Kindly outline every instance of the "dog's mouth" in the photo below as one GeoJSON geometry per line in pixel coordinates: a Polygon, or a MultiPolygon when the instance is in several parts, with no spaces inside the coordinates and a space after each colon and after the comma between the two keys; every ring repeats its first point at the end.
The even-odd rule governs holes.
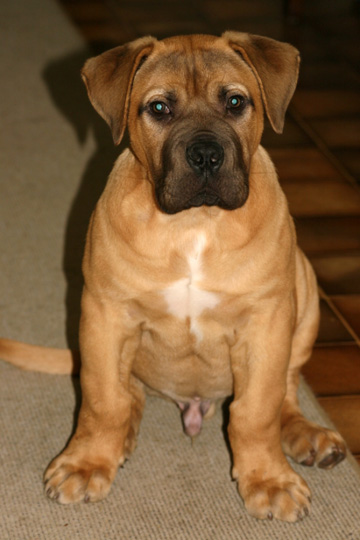
{"type": "Polygon", "coordinates": [[[183,192],[181,195],[172,193],[171,195],[161,189],[155,189],[156,197],[159,206],[161,210],[168,214],[174,214],[192,208],[196,208],[204,206],[211,207],[216,206],[225,210],[234,210],[240,207],[246,202],[248,194],[248,182],[246,177],[241,184],[243,188],[235,194],[222,197],[221,194],[208,187],[202,189],[195,193],[189,194],[186,197],[183,192]]]}
{"type": "Polygon", "coordinates": [[[188,200],[186,204],[188,208],[193,207],[199,207],[204,205],[209,206],[220,206],[222,202],[218,194],[208,189],[204,189],[188,200]]]}

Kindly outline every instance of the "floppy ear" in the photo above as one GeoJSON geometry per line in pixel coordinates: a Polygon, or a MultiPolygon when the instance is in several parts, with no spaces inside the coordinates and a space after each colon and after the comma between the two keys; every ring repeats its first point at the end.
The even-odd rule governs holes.
{"type": "Polygon", "coordinates": [[[228,31],[221,36],[228,41],[231,48],[240,54],[245,62],[249,65],[254,73],[260,88],[263,102],[267,116],[275,132],[282,133],[284,124],[286,110],[295,90],[299,72],[300,56],[299,51],[292,45],[264,37],[243,33],[228,31]]]}
{"type": "Polygon", "coordinates": [[[151,37],[145,37],[112,49],[87,61],[81,71],[82,78],[86,86],[89,98],[94,108],[110,126],[115,144],[120,143],[125,130],[127,119],[132,83],[136,72],[142,61],[153,49],[156,39],[151,37]]]}

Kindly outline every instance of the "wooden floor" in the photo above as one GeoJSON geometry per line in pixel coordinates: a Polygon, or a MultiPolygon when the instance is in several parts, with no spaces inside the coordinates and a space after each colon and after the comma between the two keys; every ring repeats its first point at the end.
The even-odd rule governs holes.
{"type": "Polygon", "coordinates": [[[220,33],[227,29],[247,31],[289,41],[300,49],[302,57],[300,82],[289,112],[283,137],[266,130],[263,142],[274,159],[296,223],[299,241],[315,268],[321,292],[322,321],[318,341],[312,357],[304,370],[305,377],[323,406],[347,441],[349,446],[360,464],[360,153],[360,77],[358,73],[360,45],[357,35],[359,22],[359,2],[355,0],[319,0],[315,1],[291,0],[285,11],[283,0],[59,0],[67,13],[96,52],[147,34],[160,38],[179,33],[220,33]]]}

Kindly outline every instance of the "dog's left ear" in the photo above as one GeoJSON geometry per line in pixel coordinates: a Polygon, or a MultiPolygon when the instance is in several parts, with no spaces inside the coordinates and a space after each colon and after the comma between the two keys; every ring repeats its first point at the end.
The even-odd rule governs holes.
{"type": "Polygon", "coordinates": [[[298,77],[300,61],[300,55],[298,50],[290,44],[277,41],[269,38],[243,33],[228,31],[221,36],[227,40],[231,48],[240,54],[244,60],[252,69],[259,85],[266,113],[271,125],[275,132],[282,133],[285,119],[285,113],[296,87],[298,77]]]}
{"type": "Polygon", "coordinates": [[[120,144],[126,126],[132,83],[136,72],[143,60],[153,49],[156,39],[151,37],[144,37],[112,49],[87,61],[81,71],[81,75],[87,89],[90,101],[95,109],[110,126],[115,144],[120,144]]]}

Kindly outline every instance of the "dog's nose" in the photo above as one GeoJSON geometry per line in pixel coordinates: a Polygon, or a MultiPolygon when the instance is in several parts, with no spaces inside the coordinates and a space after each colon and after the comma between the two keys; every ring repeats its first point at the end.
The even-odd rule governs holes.
{"type": "Polygon", "coordinates": [[[202,141],[197,141],[189,145],[186,150],[186,160],[197,175],[202,176],[214,175],[220,168],[224,160],[224,151],[221,145],[215,141],[204,140],[202,141]]]}

